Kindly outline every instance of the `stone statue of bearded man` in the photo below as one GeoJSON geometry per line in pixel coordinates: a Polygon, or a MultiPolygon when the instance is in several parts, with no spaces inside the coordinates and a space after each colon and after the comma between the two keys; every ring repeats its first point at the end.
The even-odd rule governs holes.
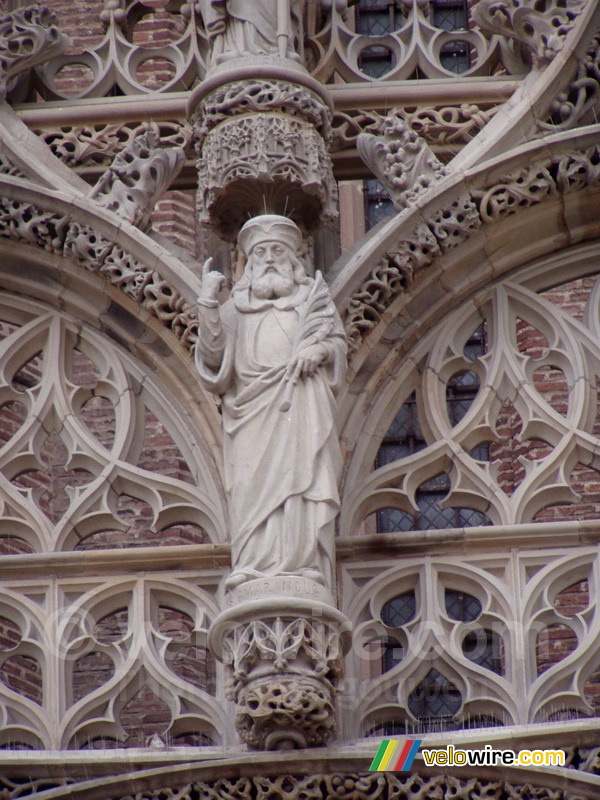
{"type": "Polygon", "coordinates": [[[309,278],[299,255],[303,235],[292,220],[274,214],[251,218],[241,229],[237,243],[247,259],[244,275],[234,288],[231,297],[220,308],[217,299],[224,277],[210,268],[210,260],[204,265],[202,293],[199,299],[199,337],[196,349],[196,365],[204,387],[222,396],[223,406],[225,480],[230,514],[233,571],[226,584],[229,589],[254,578],[299,575],[330,587],[332,582],[334,525],[339,506],[337,483],[342,462],[335,424],[335,394],[344,379],[346,367],[346,340],[340,319],[321,274],[309,278]]]}

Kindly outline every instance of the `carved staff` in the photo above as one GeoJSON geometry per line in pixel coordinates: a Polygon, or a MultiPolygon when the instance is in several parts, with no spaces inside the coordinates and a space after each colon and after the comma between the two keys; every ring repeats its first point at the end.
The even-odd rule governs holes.
{"type": "Polygon", "coordinates": [[[279,54],[281,58],[286,58],[288,48],[289,36],[289,22],[290,10],[288,4],[288,0],[277,0],[277,38],[279,50],[279,54]]]}
{"type": "MultiPolygon", "coordinates": [[[[315,344],[325,341],[333,329],[334,316],[332,302],[321,273],[317,271],[315,281],[307,299],[297,311],[299,315],[298,325],[292,346],[292,361],[301,350],[309,345],[315,344]]],[[[284,395],[279,411],[285,412],[289,410],[298,376],[294,373],[284,375],[285,384],[284,395]]]]}

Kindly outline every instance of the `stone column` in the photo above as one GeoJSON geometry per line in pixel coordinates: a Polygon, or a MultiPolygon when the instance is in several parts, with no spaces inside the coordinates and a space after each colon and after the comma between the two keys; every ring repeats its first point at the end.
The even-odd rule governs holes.
{"type": "Polygon", "coordinates": [[[230,509],[233,572],[225,584],[223,610],[208,632],[211,651],[230,666],[231,695],[236,705],[236,726],[241,739],[254,749],[284,749],[325,746],[336,730],[335,697],[349,623],[335,607],[332,584],[334,515],[338,505],[336,477],[341,460],[334,424],[334,395],[345,374],[345,335],[321,274],[312,277],[306,237],[322,225],[331,225],[338,215],[337,192],[328,151],[332,107],[325,89],[308,75],[301,62],[296,4],[289,3],[292,24],[285,39],[281,25],[279,42],[268,40],[269,28],[262,17],[242,24],[224,13],[215,20],[212,66],[205,81],[193,92],[189,108],[198,156],[198,206],[200,221],[221,238],[237,243],[247,266],[227,305],[219,310],[217,299],[223,277],[205,264],[199,314],[199,342],[195,353],[202,385],[221,396],[229,461],[225,467],[230,509]],[[279,268],[294,276],[295,287],[263,295],[254,281],[267,274],[270,247],[279,268]],[[302,464],[283,498],[276,471],[287,471],[282,451],[302,464]],[[308,372],[288,378],[305,353],[315,360],[308,372]],[[264,50],[247,56],[237,49],[244,37],[264,50]],[[258,402],[255,413],[237,419],[238,409],[254,401],[258,402]],[[257,364],[275,364],[253,379],[247,377],[257,364]],[[254,460],[263,477],[257,478],[248,464],[254,460]]]}

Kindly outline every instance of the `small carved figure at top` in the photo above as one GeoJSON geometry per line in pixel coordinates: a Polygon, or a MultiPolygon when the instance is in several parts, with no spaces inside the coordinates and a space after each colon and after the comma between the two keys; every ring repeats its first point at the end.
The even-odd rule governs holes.
{"type": "MultiPolygon", "coordinates": [[[[207,34],[212,45],[212,64],[218,64],[233,58],[262,55],[275,56],[283,59],[302,60],[303,21],[302,19],[304,2],[300,0],[210,0],[202,0],[202,13],[207,34]]],[[[342,11],[347,7],[347,0],[321,0],[321,6],[326,10],[331,8],[333,1],[337,10],[342,11]]]]}
{"type": "Polygon", "coordinates": [[[293,221],[280,215],[261,215],[248,221],[239,232],[238,245],[247,259],[244,275],[234,288],[230,299],[219,309],[217,297],[225,277],[211,268],[210,260],[205,264],[199,313],[199,336],[196,348],[196,363],[203,387],[223,397],[224,453],[225,480],[230,516],[233,571],[226,584],[231,589],[254,578],[299,575],[331,588],[333,576],[333,548],[334,526],[339,507],[337,481],[341,465],[339,441],[335,425],[335,394],[344,378],[346,367],[346,340],[339,316],[320,271],[313,279],[307,275],[301,257],[302,233],[293,221]]]}

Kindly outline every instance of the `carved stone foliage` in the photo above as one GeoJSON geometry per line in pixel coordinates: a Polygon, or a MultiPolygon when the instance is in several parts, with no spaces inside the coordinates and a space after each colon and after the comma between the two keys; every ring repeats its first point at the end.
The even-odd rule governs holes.
{"type": "Polygon", "coordinates": [[[191,150],[191,128],[188,124],[173,120],[159,122],[99,123],[90,128],[82,125],[63,126],[58,130],[36,129],[35,133],[49,146],[55,156],[73,169],[83,169],[99,164],[108,164],[140,135],[150,132],[158,137],[162,146],[179,147],[187,151],[191,150]]]}
{"type": "Polygon", "coordinates": [[[362,159],[379,179],[388,191],[396,209],[401,210],[411,205],[419,194],[429,188],[446,174],[446,170],[423,139],[407,126],[406,122],[399,116],[387,116],[376,134],[364,132],[359,135],[357,141],[357,149],[362,159]]]}
{"type": "Polygon", "coordinates": [[[237,694],[236,728],[242,740],[255,749],[288,749],[292,747],[302,748],[326,745],[335,729],[335,713],[331,691],[320,682],[295,676],[289,677],[284,675],[276,678],[270,677],[263,683],[256,681],[249,686],[241,688],[237,694]]]}
{"type": "Polygon", "coordinates": [[[185,426],[175,413],[164,434],[185,468],[163,474],[144,459],[144,428],[153,417],[164,418],[167,414],[162,396],[133,364],[94,332],[81,329],[75,321],[32,302],[3,297],[2,319],[0,403],[11,424],[3,431],[0,457],[2,518],[0,522],[0,540],[17,539],[24,551],[48,552],[86,548],[89,542],[110,540],[131,529],[127,520],[138,520],[131,531],[141,543],[160,543],[163,531],[189,526],[189,535],[200,541],[222,538],[222,515],[214,499],[216,490],[205,458],[186,441],[185,426]],[[86,374],[86,385],[78,384],[78,368],[86,374]],[[129,502],[137,511],[125,512],[129,502]]]}
{"type": "MultiPolygon", "coordinates": [[[[206,650],[206,629],[215,611],[213,578],[206,581],[207,589],[199,586],[198,576],[179,572],[177,578],[115,576],[108,579],[46,579],[27,584],[3,579],[0,606],[4,628],[10,620],[12,645],[0,652],[1,743],[4,748],[66,750],[124,747],[132,737],[140,747],[148,746],[139,718],[130,717],[128,710],[140,695],[162,710],[162,742],[178,742],[178,737],[194,737],[198,744],[217,744],[222,737],[222,703],[216,700],[214,663],[206,650]],[[36,676],[35,693],[28,687],[27,678],[36,676]],[[18,664],[23,680],[13,679],[18,664]],[[80,680],[88,670],[88,682],[80,680]]],[[[4,796],[19,796],[20,783],[15,783],[4,796]]],[[[47,781],[39,783],[39,790],[49,787],[47,781]]]]}
{"type": "Polygon", "coordinates": [[[32,244],[55,254],[75,257],[84,268],[98,273],[133,299],[174,332],[187,348],[191,349],[197,337],[197,310],[190,304],[155,270],[150,269],[121,247],[103,237],[90,227],[74,221],[69,217],[38,208],[30,203],[3,199],[0,202],[0,236],[32,244]]]}
{"type": "MultiPolygon", "coordinates": [[[[424,107],[397,109],[392,109],[389,116],[403,119],[407,126],[418,135],[431,147],[450,148],[468,143],[497,113],[499,106],[484,107],[473,104],[462,104],[458,106],[435,107],[429,108],[424,107]]],[[[333,119],[333,150],[347,149],[355,146],[357,138],[362,131],[378,134],[385,117],[376,111],[370,110],[359,110],[355,112],[335,112],[333,119]]]]}
{"type": "Polygon", "coordinates": [[[592,41],[584,57],[579,60],[576,72],[567,90],[558,94],[552,102],[550,108],[550,120],[546,122],[539,122],[540,131],[554,132],[571,129],[580,125],[595,123],[599,117],[600,101],[600,33],[592,41]]]}
{"type": "Polygon", "coordinates": [[[550,61],[562,49],[565,37],[573,26],[578,16],[586,4],[586,0],[551,0],[542,6],[534,0],[479,0],[473,10],[473,17],[477,24],[484,30],[512,38],[529,49],[537,60],[550,61]]]}
{"type": "Polygon", "coordinates": [[[259,80],[242,80],[225,84],[203,98],[195,110],[192,118],[195,128],[197,148],[201,147],[207,134],[222,122],[232,117],[251,113],[270,112],[278,111],[310,123],[321,134],[325,141],[329,141],[331,125],[331,112],[321,99],[304,87],[281,80],[266,79],[259,80]]]}
{"type": "Polygon", "coordinates": [[[40,64],[62,52],[67,44],[67,39],[58,29],[56,16],[45,8],[37,5],[33,5],[13,11],[0,19],[0,96],[4,97],[7,93],[14,89],[19,78],[23,72],[31,70],[36,64],[40,64]]]}
{"type": "MultiPolygon", "coordinates": [[[[347,706],[348,719],[354,721],[357,736],[380,735],[384,730],[423,731],[460,727],[506,726],[595,715],[586,684],[598,669],[600,653],[598,638],[599,612],[596,596],[598,558],[593,546],[575,553],[566,549],[543,549],[493,557],[482,555],[409,558],[383,573],[380,564],[347,565],[346,612],[353,622],[353,657],[349,660],[340,703],[347,706]],[[590,592],[576,609],[567,610],[560,600],[567,587],[586,581],[590,592]],[[427,696],[436,716],[432,721],[418,700],[427,696]],[[461,593],[468,613],[459,613],[452,599],[461,593]],[[562,650],[552,649],[552,633],[560,631],[562,650]]],[[[587,771],[593,770],[594,754],[577,758],[587,771]]]]}
{"type": "MultiPolygon", "coordinates": [[[[574,800],[593,800],[597,787],[590,786],[589,791],[578,788],[575,792],[565,789],[548,788],[534,780],[525,784],[507,781],[501,778],[492,780],[444,775],[425,776],[387,772],[383,773],[361,773],[333,772],[300,776],[289,774],[270,776],[235,777],[209,781],[193,781],[185,784],[171,783],[156,789],[134,789],[136,800],[165,800],[172,798],[179,800],[267,800],[284,797],[290,800],[384,800],[391,797],[406,798],[413,800],[454,800],[458,798],[472,800],[574,800]]],[[[131,800],[132,795],[112,792],[106,795],[107,800],[131,800]]],[[[53,797],[70,797],[69,792],[79,789],[77,783],[73,788],[65,787],[64,793],[54,792],[53,797]]],[[[6,795],[8,800],[19,797],[16,793],[6,795]]],[[[37,792],[37,782],[30,782],[37,792]]],[[[13,788],[11,781],[7,792],[13,788]]],[[[45,789],[42,783],[38,791],[45,789]]]]}
{"type": "Polygon", "coordinates": [[[581,151],[570,150],[554,156],[551,160],[534,164],[505,177],[498,178],[489,186],[460,197],[414,226],[410,235],[404,235],[402,243],[390,249],[381,262],[373,268],[361,286],[350,297],[342,314],[351,352],[357,351],[361,341],[378,323],[385,309],[410,283],[417,269],[424,269],[441,253],[460,244],[482,225],[497,221],[506,215],[514,213],[520,208],[536,205],[559,192],[577,191],[600,183],[600,148],[594,145],[581,151]]]}
{"type": "Polygon", "coordinates": [[[332,222],[337,217],[337,189],[326,144],[330,136],[330,111],[322,99],[305,87],[281,80],[257,81],[248,79],[224,85],[200,100],[192,115],[198,159],[198,206],[200,222],[215,228],[223,238],[233,239],[248,217],[268,212],[286,214],[307,229],[332,222]]]}
{"type": "Polygon", "coordinates": [[[131,143],[120,152],[90,192],[89,197],[135,226],[143,230],[148,230],[150,215],[156,203],[182,168],[185,158],[185,154],[183,148],[159,148],[159,136],[150,130],[133,139],[131,143]]]}
{"type": "MultiPolygon", "coordinates": [[[[251,747],[257,749],[286,749],[321,746],[326,744],[336,729],[334,705],[335,692],[341,671],[341,658],[339,621],[327,620],[327,608],[323,619],[307,617],[300,608],[295,616],[278,617],[266,611],[266,606],[259,620],[235,622],[233,617],[223,640],[224,659],[231,669],[230,693],[236,704],[236,728],[241,738],[251,747]]],[[[294,578],[285,580],[310,588],[311,583],[303,579],[294,578]]],[[[284,605],[290,602],[283,595],[274,602],[284,605]]]]}

